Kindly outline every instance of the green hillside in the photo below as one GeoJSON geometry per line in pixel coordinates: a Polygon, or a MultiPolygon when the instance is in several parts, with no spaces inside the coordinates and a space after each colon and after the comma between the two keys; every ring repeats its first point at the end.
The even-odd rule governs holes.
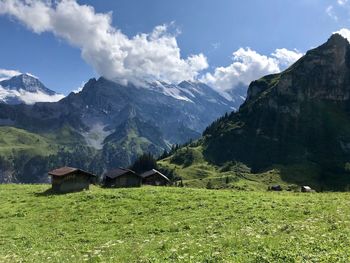
{"type": "Polygon", "coordinates": [[[177,176],[182,177],[184,186],[188,187],[203,188],[227,189],[250,190],[266,190],[268,186],[277,185],[281,185],[284,189],[297,190],[299,185],[307,185],[314,182],[312,175],[312,167],[302,166],[304,165],[286,168],[282,166],[274,167],[264,172],[258,173],[252,173],[250,169],[242,163],[234,162],[228,162],[221,166],[217,166],[206,161],[203,155],[203,147],[195,145],[190,145],[178,150],[171,156],[159,161],[158,164],[161,169],[173,171],[177,176]],[[292,179],[285,178],[287,173],[292,179]],[[294,183],[295,181],[298,185],[294,183]]]}
{"type": "Polygon", "coordinates": [[[44,134],[33,133],[26,130],[7,126],[2,126],[0,129],[0,155],[4,157],[10,157],[19,154],[24,153],[31,156],[46,156],[57,153],[60,150],[64,150],[71,151],[72,148],[76,147],[76,144],[80,142],[84,139],[72,130],[72,129],[66,126],[62,127],[60,130],[53,133],[42,133],[44,134]]]}
{"type": "Polygon", "coordinates": [[[0,262],[162,262],[349,262],[350,258],[350,194],[346,193],[303,194],[286,192],[278,193],[274,192],[220,191],[184,188],[165,188],[145,187],[137,189],[103,189],[94,187],[89,191],[63,195],[49,195],[45,193],[50,185],[0,185],[0,262]]]}
{"type": "Polygon", "coordinates": [[[10,156],[18,152],[25,152],[34,155],[48,155],[53,153],[57,151],[57,144],[52,140],[37,134],[32,133],[24,130],[11,127],[0,127],[0,156],[10,156]]]}
{"type": "MultiPolygon", "coordinates": [[[[21,129],[10,127],[0,127],[0,177],[0,182],[20,182],[24,183],[41,182],[47,178],[47,172],[55,168],[69,164],[84,169],[88,169],[93,160],[96,153],[92,148],[85,146],[81,146],[80,142],[85,139],[71,128],[67,126],[63,126],[62,128],[54,133],[34,133],[21,129]],[[6,171],[3,175],[1,171],[6,171]]],[[[96,170],[101,169],[98,163],[92,164],[96,170]]]]}

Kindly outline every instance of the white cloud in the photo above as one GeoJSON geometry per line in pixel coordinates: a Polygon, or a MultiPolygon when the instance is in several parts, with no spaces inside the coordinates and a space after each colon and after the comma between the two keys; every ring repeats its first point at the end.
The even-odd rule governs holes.
{"type": "Polygon", "coordinates": [[[61,94],[49,95],[44,93],[40,91],[34,92],[30,92],[20,89],[19,91],[15,90],[10,90],[6,89],[1,86],[0,87],[0,101],[4,101],[5,102],[10,101],[17,100],[21,101],[26,104],[33,104],[37,102],[55,102],[60,100],[65,97],[65,96],[61,94]]]}
{"type": "Polygon", "coordinates": [[[337,3],[342,6],[346,5],[348,1],[349,0],[337,0],[337,3]]]}
{"type": "Polygon", "coordinates": [[[346,28],[343,28],[335,32],[332,33],[334,34],[338,33],[339,34],[345,38],[349,41],[350,41],[350,30],[346,28]]]}
{"type": "Polygon", "coordinates": [[[0,81],[11,78],[13,77],[21,74],[22,73],[16,70],[0,69],[0,81]]]}
{"type": "Polygon", "coordinates": [[[289,66],[299,59],[303,54],[297,50],[289,50],[285,48],[281,48],[283,49],[276,49],[274,53],[273,53],[270,55],[276,59],[279,66],[279,68],[284,68],[289,66]]]}
{"type": "Polygon", "coordinates": [[[233,88],[240,84],[249,85],[250,82],[265,75],[279,72],[284,68],[290,65],[302,56],[302,53],[295,50],[293,51],[285,49],[277,49],[269,56],[262,55],[249,48],[241,48],[233,53],[233,63],[226,67],[219,67],[215,69],[214,73],[208,73],[200,80],[207,84],[223,91],[233,88]]]}
{"type": "Polygon", "coordinates": [[[326,10],[326,14],[331,18],[336,21],[338,21],[338,17],[335,13],[334,11],[334,7],[331,5],[327,7],[326,10]]]}
{"type": "Polygon", "coordinates": [[[80,86],[73,90],[72,92],[78,94],[76,93],[80,93],[83,89],[85,85],[87,82],[83,81],[84,82],[81,82],[80,86]]]}
{"type": "Polygon", "coordinates": [[[139,84],[145,80],[159,79],[173,83],[185,80],[191,80],[196,78],[200,72],[208,67],[207,58],[202,54],[192,55],[186,58],[181,57],[175,34],[169,33],[167,25],[158,26],[149,34],[139,34],[130,38],[111,25],[112,13],[96,13],[93,7],[86,5],[80,5],[74,0],[51,1],[37,0],[0,0],[0,14],[9,15],[15,18],[36,33],[51,32],[58,37],[81,49],[82,58],[95,69],[97,73],[107,78],[124,83],[130,81],[139,84]]]}

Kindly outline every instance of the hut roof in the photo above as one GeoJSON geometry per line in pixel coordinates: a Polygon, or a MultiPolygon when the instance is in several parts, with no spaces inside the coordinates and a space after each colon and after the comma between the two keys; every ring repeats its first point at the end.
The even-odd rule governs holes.
{"type": "Polygon", "coordinates": [[[84,175],[89,176],[95,176],[95,175],[77,168],[69,167],[63,167],[56,169],[49,172],[48,174],[52,176],[64,176],[77,172],[79,172],[84,175]]]}
{"type": "Polygon", "coordinates": [[[304,185],[300,188],[308,191],[311,191],[312,189],[310,186],[304,185]]]}
{"type": "Polygon", "coordinates": [[[309,186],[302,186],[303,189],[307,190],[311,190],[313,189],[309,186]]]}
{"type": "Polygon", "coordinates": [[[164,178],[165,180],[170,181],[169,178],[157,170],[156,169],[152,169],[152,170],[145,172],[142,174],[141,173],[141,177],[146,178],[155,174],[157,174],[164,178]]]}
{"type": "Polygon", "coordinates": [[[106,173],[108,174],[104,175],[109,178],[114,179],[120,176],[124,175],[128,173],[135,174],[133,175],[140,176],[133,171],[129,169],[123,168],[118,168],[113,170],[112,170],[106,173]]]}

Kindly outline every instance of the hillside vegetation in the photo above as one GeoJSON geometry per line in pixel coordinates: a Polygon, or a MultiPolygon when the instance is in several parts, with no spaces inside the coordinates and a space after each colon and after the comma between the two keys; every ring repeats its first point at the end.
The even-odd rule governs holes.
{"type": "Polygon", "coordinates": [[[248,88],[246,101],[242,104],[239,110],[221,117],[206,128],[201,139],[190,147],[181,148],[161,163],[177,171],[178,175],[193,180],[217,177],[233,176],[233,180],[237,182],[233,186],[245,180],[246,188],[254,188],[258,185],[274,182],[295,185],[307,184],[319,191],[329,190],[346,191],[350,189],[350,84],[350,45],[348,40],[337,34],[333,34],[325,44],[309,51],[293,65],[281,73],[265,76],[251,83],[248,88]],[[265,179],[261,177],[268,174],[265,179]]]}
{"type": "Polygon", "coordinates": [[[12,155],[17,152],[23,152],[31,153],[34,155],[47,155],[56,151],[57,151],[57,145],[53,143],[50,139],[44,137],[24,130],[11,127],[0,127],[0,152],[1,156],[5,156],[8,157],[12,155]]]}
{"type": "Polygon", "coordinates": [[[174,172],[174,174],[182,178],[183,185],[187,187],[223,189],[228,188],[242,190],[265,190],[270,186],[277,185],[281,185],[284,189],[288,189],[292,191],[298,190],[300,185],[311,185],[319,190],[320,186],[315,183],[316,167],[311,165],[303,164],[286,167],[284,166],[274,166],[264,172],[256,173],[252,173],[250,168],[242,163],[233,161],[229,161],[219,166],[209,163],[205,158],[203,154],[203,147],[195,143],[179,149],[172,155],[158,162],[159,167],[164,170],[169,170],[174,172]]]}
{"type": "Polygon", "coordinates": [[[145,187],[136,189],[104,189],[93,187],[90,191],[61,195],[51,195],[46,192],[50,185],[0,185],[0,262],[171,262],[350,262],[350,193],[324,193],[306,194],[286,192],[278,193],[274,192],[218,191],[199,189],[145,187]]]}
{"type": "Polygon", "coordinates": [[[93,163],[96,151],[90,147],[79,146],[79,144],[83,138],[66,125],[55,133],[48,133],[36,134],[22,129],[4,126],[0,128],[0,183],[9,182],[20,182],[24,183],[43,182],[47,182],[47,172],[55,168],[68,164],[89,170],[93,166],[96,170],[100,169],[99,163],[93,163]]]}

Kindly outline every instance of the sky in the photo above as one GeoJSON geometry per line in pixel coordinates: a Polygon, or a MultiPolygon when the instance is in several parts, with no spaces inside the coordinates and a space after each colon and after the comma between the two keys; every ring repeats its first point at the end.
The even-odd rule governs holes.
{"type": "Polygon", "coordinates": [[[175,83],[185,80],[200,80],[217,89],[227,90],[241,83],[245,84],[264,75],[282,70],[298,59],[308,50],[325,42],[333,32],[350,27],[350,1],[342,0],[251,0],[243,1],[221,0],[120,0],[116,1],[104,0],[67,0],[55,1],[25,0],[0,0],[0,77],[13,75],[19,72],[30,73],[36,76],[49,88],[61,93],[66,94],[81,87],[89,78],[103,76],[122,83],[132,82],[141,85],[146,81],[159,80],[175,83]]]}

